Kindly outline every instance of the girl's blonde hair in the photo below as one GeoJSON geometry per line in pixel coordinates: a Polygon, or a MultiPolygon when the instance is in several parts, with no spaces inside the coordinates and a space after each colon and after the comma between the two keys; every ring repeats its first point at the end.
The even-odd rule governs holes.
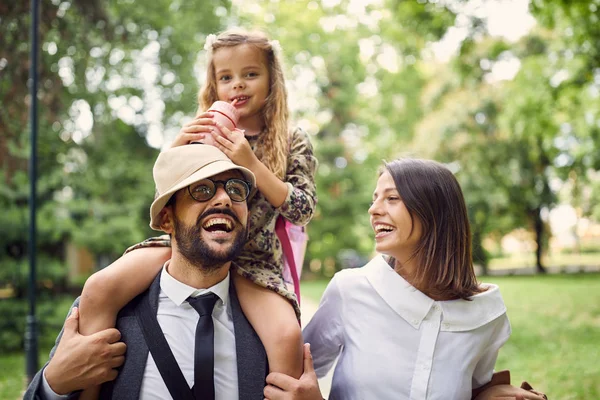
{"type": "Polygon", "coordinates": [[[198,94],[198,100],[201,111],[207,110],[218,98],[216,77],[213,56],[218,49],[226,47],[233,47],[244,44],[252,45],[257,49],[264,52],[267,62],[267,67],[269,74],[269,93],[262,111],[265,127],[259,137],[255,152],[260,161],[280,179],[285,179],[287,165],[287,156],[289,151],[288,136],[288,118],[289,114],[287,102],[287,94],[280,55],[278,42],[269,40],[267,36],[261,32],[249,32],[238,29],[232,29],[215,36],[209,35],[205,48],[207,52],[207,67],[206,78],[203,85],[198,94]]]}

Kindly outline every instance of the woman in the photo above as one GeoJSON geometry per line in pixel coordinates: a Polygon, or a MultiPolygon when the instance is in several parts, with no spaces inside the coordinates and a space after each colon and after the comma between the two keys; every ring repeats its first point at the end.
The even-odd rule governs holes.
{"type": "MultiPolygon", "coordinates": [[[[337,273],[327,287],[318,310],[303,332],[305,342],[310,343],[317,375],[324,376],[337,358],[329,399],[471,399],[483,391],[478,399],[513,398],[544,399],[535,393],[507,386],[483,390],[491,381],[498,350],[510,335],[510,325],[506,316],[506,308],[496,285],[478,283],[472,266],[470,230],[467,211],[461,189],[453,174],[441,164],[429,160],[401,159],[386,164],[379,177],[369,212],[375,236],[375,249],[380,254],[363,268],[346,270],[337,273]]],[[[266,381],[285,390],[291,388],[276,375],[271,375],[266,381]]],[[[271,393],[271,388],[266,388],[265,394],[271,393]]],[[[269,398],[278,398],[275,392],[269,398]]]]}

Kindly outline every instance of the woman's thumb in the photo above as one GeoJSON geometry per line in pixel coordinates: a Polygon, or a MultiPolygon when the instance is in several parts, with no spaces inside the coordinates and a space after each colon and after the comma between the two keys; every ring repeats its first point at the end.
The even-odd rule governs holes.
{"type": "Polygon", "coordinates": [[[313,359],[312,356],[310,349],[310,344],[306,343],[303,348],[304,352],[304,374],[310,372],[314,373],[313,359]]]}

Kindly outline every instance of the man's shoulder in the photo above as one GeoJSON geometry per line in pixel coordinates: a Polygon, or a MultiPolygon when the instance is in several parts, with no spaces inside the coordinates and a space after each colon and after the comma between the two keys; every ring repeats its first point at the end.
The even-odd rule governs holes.
{"type": "Polygon", "coordinates": [[[123,307],[119,312],[116,319],[121,319],[129,317],[134,317],[136,314],[136,310],[139,304],[142,299],[148,296],[148,290],[147,290],[136,297],[123,307]]]}

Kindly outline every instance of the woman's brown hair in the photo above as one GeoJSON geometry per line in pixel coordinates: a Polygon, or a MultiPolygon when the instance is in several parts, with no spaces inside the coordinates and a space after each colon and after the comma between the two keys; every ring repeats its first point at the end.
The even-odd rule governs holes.
{"type": "Polygon", "coordinates": [[[288,141],[288,120],[289,112],[287,102],[287,92],[285,86],[282,63],[279,52],[279,44],[269,40],[262,32],[249,32],[239,29],[232,29],[219,34],[213,42],[207,44],[208,62],[205,82],[198,93],[199,111],[205,111],[218,99],[213,55],[218,49],[226,47],[233,47],[244,44],[251,45],[265,54],[269,73],[269,94],[263,108],[264,130],[260,135],[256,149],[256,155],[266,167],[281,179],[285,179],[289,146],[288,141]]]}
{"type": "Polygon", "coordinates": [[[385,168],[393,178],[397,190],[412,219],[417,218],[422,224],[422,235],[413,254],[417,267],[410,278],[412,285],[431,297],[443,300],[462,298],[466,299],[485,290],[478,285],[472,262],[471,235],[467,209],[461,188],[453,173],[440,163],[429,160],[407,158],[385,163],[385,168]]]}

